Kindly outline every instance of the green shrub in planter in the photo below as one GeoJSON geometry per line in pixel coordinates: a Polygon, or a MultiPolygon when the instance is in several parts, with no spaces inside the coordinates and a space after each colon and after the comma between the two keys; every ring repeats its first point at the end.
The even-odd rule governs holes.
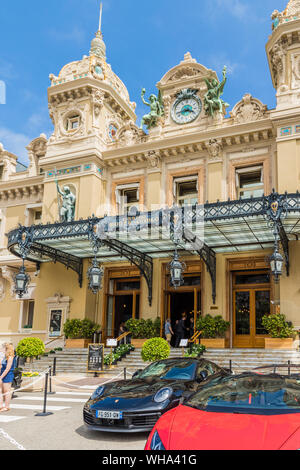
{"type": "Polygon", "coordinates": [[[142,319],[130,319],[126,322],[126,326],[127,330],[131,333],[133,339],[148,339],[156,337],[160,335],[160,320],[158,317],[156,320],[146,319],[148,320],[142,319]]]}
{"type": "Polygon", "coordinates": [[[152,362],[169,358],[170,352],[170,347],[167,341],[162,338],[156,338],[152,338],[145,342],[142,349],[141,355],[144,362],[152,362]]]}
{"type": "Polygon", "coordinates": [[[45,346],[42,340],[38,338],[24,338],[19,342],[17,346],[16,351],[17,356],[21,357],[30,358],[36,357],[45,353],[45,346]]]}
{"type": "Polygon", "coordinates": [[[189,352],[185,353],[185,357],[198,357],[202,355],[206,350],[206,347],[203,345],[199,345],[193,344],[193,345],[189,352]]]}
{"type": "Polygon", "coordinates": [[[214,317],[209,314],[205,316],[201,316],[197,319],[196,326],[197,330],[201,331],[201,338],[206,339],[224,338],[226,333],[230,326],[230,322],[225,321],[221,315],[216,316],[214,317]]]}
{"type": "Polygon", "coordinates": [[[76,319],[70,319],[65,322],[63,329],[65,335],[67,339],[88,339],[92,338],[93,334],[99,330],[100,326],[88,319],[82,319],[84,320],[76,319]]]}
{"type": "Polygon", "coordinates": [[[287,321],[285,315],[281,314],[272,314],[270,315],[265,315],[262,319],[262,324],[272,338],[291,338],[295,337],[295,333],[294,328],[292,322],[287,321]]]}

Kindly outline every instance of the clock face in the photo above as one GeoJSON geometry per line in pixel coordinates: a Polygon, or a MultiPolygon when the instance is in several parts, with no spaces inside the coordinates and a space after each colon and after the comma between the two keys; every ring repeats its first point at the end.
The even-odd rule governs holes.
{"type": "Polygon", "coordinates": [[[202,108],[202,103],[199,97],[197,96],[181,99],[180,98],[176,100],[172,108],[172,112],[171,114],[174,121],[179,124],[184,124],[192,122],[200,115],[202,108]]]}

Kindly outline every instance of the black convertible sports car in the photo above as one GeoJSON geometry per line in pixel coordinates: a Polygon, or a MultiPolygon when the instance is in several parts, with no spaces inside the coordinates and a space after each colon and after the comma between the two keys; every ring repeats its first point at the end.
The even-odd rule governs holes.
{"type": "Polygon", "coordinates": [[[103,386],[99,386],[84,406],[83,413],[84,423],[92,430],[111,432],[141,432],[150,431],[162,414],[181,403],[198,389],[201,384],[217,376],[224,376],[230,373],[212,362],[202,358],[176,358],[154,362],[143,370],[139,370],[133,375],[132,379],[113,382],[103,386]]]}

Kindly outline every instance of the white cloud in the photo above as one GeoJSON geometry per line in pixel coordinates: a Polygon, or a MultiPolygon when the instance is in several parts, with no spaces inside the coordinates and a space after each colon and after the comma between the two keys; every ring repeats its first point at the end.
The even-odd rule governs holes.
{"type": "Polygon", "coordinates": [[[251,4],[244,0],[214,0],[213,3],[213,8],[221,9],[225,9],[233,16],[240,20],[246,20],[250,18],[253,20],[253,11],[251,8],[251,4]]]}
{"type": "Polygon", "coordinates": [[[3,145],[6,150],[14,154],[19,158],[22,163],[28,163],[28,158],[26,148],[31,141],[33,139],[27,135],[20,133],[15,132],[5,127],[0,127],[0,141],[3,145]]]}

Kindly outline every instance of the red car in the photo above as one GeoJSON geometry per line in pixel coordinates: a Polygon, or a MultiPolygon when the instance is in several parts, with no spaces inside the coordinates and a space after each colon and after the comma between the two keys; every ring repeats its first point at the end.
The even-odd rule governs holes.
{"type": "Polygon", "coordinates": [[[218,378],[203,386],[183,404],[163,415],[157,422],[148,439],[145,450],[300,450],[300,374],[287,376],[276,374],[261,375],[251,372],[239,375],[218,378]]]}

